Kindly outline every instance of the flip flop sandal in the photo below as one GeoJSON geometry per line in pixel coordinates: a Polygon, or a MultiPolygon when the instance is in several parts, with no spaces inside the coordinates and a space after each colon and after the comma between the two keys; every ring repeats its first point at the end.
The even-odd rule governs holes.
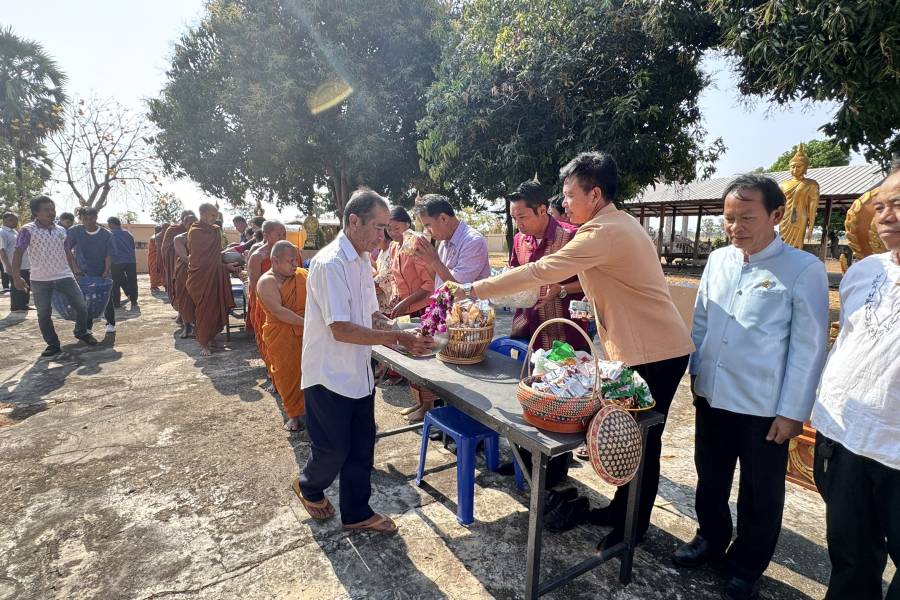
{"type": "Polygon", "coordinates": [[[405,408],[401,410],[400,414],[404,416],[406,416],[416,411],[422,406],[417,404],[417,405],[405,408]]]}
{"type": "Polygon", "coordinates": [[[327,520],[335,517],[335,510],[333,506],[330,502],[327,497],[320,501],[316,502],[310,501],[304,498],[300,488],[299,479],[295,479],[292,483],[292,489],[306,510],[313,519],[320,520],[327,520]]]}
{"type": "Polygon", "coordinates": [[[395,522],[382,514],[376,513],[371,520],[364,521],[356,524],[344,525],[342,529],[354,531],[366,530],[389,535],[394,534],[399,530],[395,522]]]}

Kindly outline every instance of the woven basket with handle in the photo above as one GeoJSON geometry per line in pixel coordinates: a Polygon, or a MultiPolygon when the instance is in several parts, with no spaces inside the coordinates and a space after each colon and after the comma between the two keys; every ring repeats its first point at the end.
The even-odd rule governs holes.
{"type": "Polygon", "coordinates": [[[536,378],[530,375],[532,349],[542,329],[556,323],[568,325],[576,329],[588,343],[594,362],[599,358],[596,349],[590,338],[579,325],[567,319],[557,318],[545,321],[534,332],[523,364],[517,391],[517,399],[523,407],[523,417],[525,421],[541,429],[563,433],[578,433],[586,430],[591,418],[602,407],[602,400],[599,394],[600,385],[599,374],[595,374],[595,381],[590,395],[576,398],[563,398],[550,393],[536,390],[530,386],[536,378]]]}
{"type": "Polygon", "coordinates": [[[592,419],[586,437],[586,443],[592,467],[603,480],[613,485],[620,486],[631,481],[639,468],[642,454],[642,441],[640,428],[630,413],[617,405],[607,404],[592,419]]]}
{"type": "Polygon", "coordinates": [[[446,347],[437,354],[437,358],[443,362],[454,364],[465,365],[477,364],[483,361],[488,348],[493,338],[494,328],[493,323],[485,327],[476,328],[450,327],[447,332],[449,341],[446,347]]]}

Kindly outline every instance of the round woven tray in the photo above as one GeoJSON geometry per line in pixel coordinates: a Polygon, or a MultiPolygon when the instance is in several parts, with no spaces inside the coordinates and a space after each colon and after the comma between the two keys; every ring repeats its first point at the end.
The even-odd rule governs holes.
{"type": "Polygon", "coordinates": [[[447,346],[437,354],[437,358],[443,362],[452,364],[465,365],[477,364],[483,361],[488,348],[493,338],[494,330],[494,324],[485,327],[477,328],[448,328],[447,334],[449,339],[447,346]]]}
{"type": "Polygon", "coordinates": [[[592,418],[586,437],[586,443],[592,467],[603,480],[612,485],[621,486],[632,480],[636,474],[641,462],[642,452],[642,439],[640,428],[629,412],[614,404],[607,404],[592,418]]]}
{"type": "Polygon", "coordinates": [[[594,362],[598,357],[595,346],[581,327],[567,319],[558,318],[545,321],[535,330],[522,366],[521,379],[517,387],[517,399],[523,407],[523,419],[538,428],[561,433],[578,433],[586,430],[591,418],[602,407],[602,400],[599,394],[599,372],[595,377],[591,395],[575,398],[563,398],[550,393],[536,390],[530,386],[535,378],[530,375],[532,349],[542,329],[555,323],[566,324],[576,329],[588,343],[594,362]]]}

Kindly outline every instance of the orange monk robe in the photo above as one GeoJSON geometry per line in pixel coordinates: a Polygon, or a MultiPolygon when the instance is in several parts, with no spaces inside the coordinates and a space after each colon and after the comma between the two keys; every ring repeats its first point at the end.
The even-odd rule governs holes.
{"type": "MultiPolygon", "coordinates": [[[[267,315],[256,295],[256,290],[252,289],[250,293],[251,302],[249,311],[252,316],[253,325],[257,334],[255,337],[259,353],[265,364],[271,378],[271,372],[269,369],[269,362],[264,336],[260,334],[266,322],[267,315]]],[[[264,257],[261,264],[260,276],[270,270],[271,266],[271,257],[264,257]]]]}
{"type": "Polygon", "coordinates": [[[158,288],[164,285],[163,281],[158,270],[158,263],[159,259],[156,240],[156,234],[149,239],[148,246],[148,272],[150,280],[150,284],[151,288],[158,288]]]}
{"type": "Polygon", "coordinates": [[[162,260],[162,268],[160,269],[170,304],[174,306],[175,298],[175,288],[174,284],[175,276],[175,260],[174,239],[176,236],[186,232],[188,230],[182,225],[178,224],[171,226],[166,230],[160,250],[160,257],[162,260]]]}
{"type": "Polygon", "coordinates": [[[195,305],[195,337],[202,346],[207,347],[227,322],[229,312],[235,305],[227,269],[222,261],[221,252],[221,235],[219,226],[197,222],[192,225],[188,235],[188,245],[190,249],[186,288],[195,305]]]}
{"type": "Polygon", "coordinates": [[[176,256],[175,277],[174,283],[175,295],[173,306],[178,312],[184,323],[194,323],[195,317],[195,305],[187,289],[187,278],[189,270],[189,263],[176,256]]]}
{"type": "MultiPolygon", "coordinates": [[[[264,338],[269,358],[269,370],[275,387],[283,402],[284,408],[289,418],[301,416],[305,413],[304,394],[300,388],[301,378],[301,360],[303,327],[282,322],[268,309],[258,297],[258,304],[265,315],[265,320],[260,337],[264,338]]],[[[282,306],[303,317],[305,308],[307,269],[298,268],[293,276],[284,282],[280,289],[282,306]]]]}

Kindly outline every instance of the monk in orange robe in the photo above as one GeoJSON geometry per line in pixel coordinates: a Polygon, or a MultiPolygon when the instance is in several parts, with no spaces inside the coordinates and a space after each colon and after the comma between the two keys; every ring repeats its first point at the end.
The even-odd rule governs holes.
{"type": "Polygon", "coordinates": [[[262,228],[264,243],[255,250],[248,261],[247,267],[248,275],[248,312],[251,316],[252,325],[256,333],[255,337],[259,353],[265,364],[270,378],[272,378],[264,338],[261,332],[265,323],[266,314],[256,301],[257,283],[262,274],[268,271],[271,267],[271,250],[277,242],[286,239],[286,230],[283,224],[275,220],[264,221],[262,228]]]}
{"type": "Polygon", "coordinates": [[[175,296],[175,287],[174,283],[175,275],[175,265],[174,238],[178,235],[187,232],[190,217],[196,219],[196,215],[191,211],[182,211],[180,223],[170,226],[165,232],[160,250],[160,256],[162,260],[162,266],[161,271],[169,302],[174,308],[175,296]]]}
{"type": "Polygon", "coordinates": [[[301,257],[299,249],[290,242],[283,240],[275,243],[271,252],[271,269],[262,275],[257,284],[257,303],[265,315],[265,322],[261,334],[264,339],[269,359],[269,371],[280,396],[288,419],[284,427],[289,431],[298,431],[304,428],[301,418],[305,412],[304,394],[301,388],[301,357],[306,291],[307,269],[297,268],[301,257]]]}
{"type": "Polygon", "coordinates": [[[214,222],[218,217],[218,209],[212,204],[204,203],[199,207],[200,217],[198,222],[194,223],[188,233],[189,258],[186,288],[195,306],[195,316],[194,330],[196,338],[201,347],[201,356],[210,356],[210,345],[227,322],[229,312],[235,305],[229,278],[230,269],[240,269],[237,265],[230,267],[225,264],[222,257],[221,230],[214,222]]]}
{"type": "MultiPolygon", "coordinates": [[[[175,277],[174,283],[175,291],[175,298],[173,305],[178,312],[182,325],[181,339],[189,338],[193,333],[193,325],[195,321],[195,307],[186,285],[189,266],[189,251],[188,232],[174,237],[174,248],[176,256],[175,277]]],[[[188,227],[197,221],[189,216],[188,227]]]]}
{"type": "Polygon", "coordinates": [[[148,272],[150,280],[150,284],[151,292],[158,292],[163,283],[158,270],[158,258],[157,239],[161,239],[161,233],[163,229],[161,225],[156,225],[154,235],[149,238],[148,245],[148,272]]]}

